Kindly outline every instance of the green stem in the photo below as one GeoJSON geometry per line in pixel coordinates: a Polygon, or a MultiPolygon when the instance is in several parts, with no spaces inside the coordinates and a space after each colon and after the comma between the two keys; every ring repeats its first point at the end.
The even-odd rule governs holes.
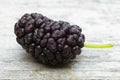
{"type": "Polygon", "coordinates": [[[86,43],[85,42],[84,47],[91,48],[112,48],[113,46],[113,44],[108,43],[110,44],[92,44],[86,43]]]}

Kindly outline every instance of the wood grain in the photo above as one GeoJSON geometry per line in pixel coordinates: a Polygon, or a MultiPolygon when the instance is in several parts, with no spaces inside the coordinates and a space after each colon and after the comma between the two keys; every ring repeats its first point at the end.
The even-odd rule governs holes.
{"type": "Polygon", "coordinates": [[[0,0],[0,79],[19,80],[94,80],[101,80],[120,80],[120,29],[119,31],[120,25],[120,0],[18,0],[0,0]],[[55,20],[64,20],[69,22],[72,24],[76,24],[83,28],[83,32],[86,36],[86,42],[93,42],[102,43],[106,42],[113,43],[114,47],[113,48],[105,49],[95,49],[83,48],[82,50],[82,54],[80,55],[69,64],[65,66],[53,68],[48,67],[36,62],[35,60],[22,49],[20,45],[18,45],[15,39],[16,38],[14,34],[14,25],[17,20],[25,13],[30,13],[32,12],[36,12],[41,13],[55,20]]]}

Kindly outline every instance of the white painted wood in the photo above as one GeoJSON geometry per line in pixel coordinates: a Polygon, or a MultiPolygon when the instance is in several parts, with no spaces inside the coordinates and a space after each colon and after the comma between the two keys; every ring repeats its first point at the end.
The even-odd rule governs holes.
{"type": "Polygon", "coordinates": [[[89,80],[93,79],[114,80],[120,80],[120,28],[120,0],[0,0],[0,79],[9,79],[13,80],[13,79],[17,80],[21,79],[22,80],[24,79],[29,80],[89,80]],[[86,42],[99,42],[97,43],[109,42],[113,43],[116,45],[112,48],[108,49],[93,49],[83,48],[82,50],[82,54],[80,55],[74,60],[69,64],[63,67],[59,68],[50,68],[41,64],[38,63],[25,52],[26,51],[21,48],[21,46],[16,43],[14,32],[14,25],[17,20],[26,12],[28,13],[35,12],[41,13],[55,20],[64,20],[81,26],[86,36],[86,42]]]}

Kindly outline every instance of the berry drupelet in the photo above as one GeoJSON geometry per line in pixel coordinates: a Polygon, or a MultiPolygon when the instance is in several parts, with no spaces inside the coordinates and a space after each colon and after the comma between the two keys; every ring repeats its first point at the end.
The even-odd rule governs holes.
{"type": "Polygon", "coordinates": [[[63,21],[55,21],[44,16],[41,14],[35,13],[27,14],[29,13],[25,14],[24,14],[15,25],[14,29],[14,33],[15,33],[17,37],[16,39],[19,44],[30,54],[38,61],[45,64],[50,65],[54,65],[66,63],[70,61],[70,60],[75,58],[76,56],[77,55],[81,53],[81,49],[84,45],[85,39],[85,37],[82,33],[81,35],[82,30],[79,26],[75,25],[71,25],[67,22],[63,21]]]}

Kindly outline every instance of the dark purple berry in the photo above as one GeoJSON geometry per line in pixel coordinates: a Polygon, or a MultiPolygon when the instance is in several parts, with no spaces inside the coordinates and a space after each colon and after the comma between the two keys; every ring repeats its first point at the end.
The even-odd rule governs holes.
{"type": "Polygon", "coordinates": [[[17,37],[16,39],[19,44],[30,54],[38,61],[45,64],[50,65],[54,65],[66,63],[70,61],[76,57],[76,55],[80,54],[81,53],[81,49],[84,45],[85,39],[85,37],[82,33],[81,35],[82,30],[79,26],[75,25],[70,25],[70,23],[63,21],[55,21],[44,16],[42,14],[34,13],[29,14],[27,13],[22,16],[15,25],[14,29],[14,33],[15,33],[17,37]]]}

